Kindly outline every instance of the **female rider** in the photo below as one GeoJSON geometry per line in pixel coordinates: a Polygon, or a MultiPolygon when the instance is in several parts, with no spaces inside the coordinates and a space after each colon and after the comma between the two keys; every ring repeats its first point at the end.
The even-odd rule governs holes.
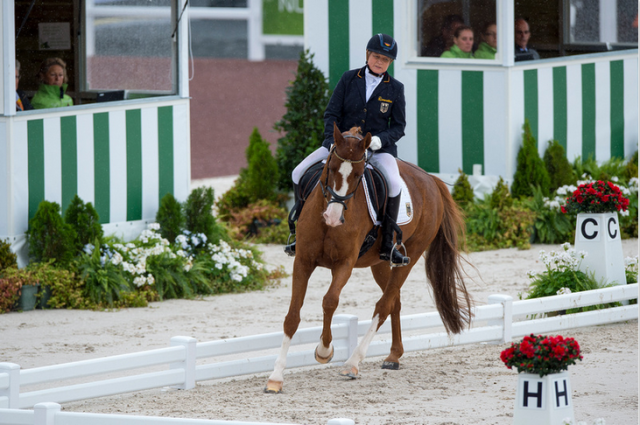
{"type": "MultiPolygon", "coordinates": [[[[395,249],[394,234],[400,203],[402,185],[396,160],[397,154],[396,142],[404,135],[405,121],[405,107],[404,86],[386,71],[397,56],[397,43],[391,36],[384,34],[376,34],[369,40],[366,50],[366,67],[350,70],[343,74],[335,89],[324,114],[325,127],[323,145],[300,163],[292,172],[292,177],[296,199],[295,216],[297,218],[304,202],[298,192],[298,185],[303,174],[312,165],[328,157],[330,148],[333,143],[334,122],[342,133],[353,127],[361,127],[362,134],[371,133],[372,137],[370,148],[373,152],[369,161],[383,173],[389,185],[386,215],[382,221],[382,244],[379,258],[390,262],[395,266],[406,266],[410,259],[395,249]]],[[[295,255],[295,242],[285,247],[285,251],[290,255],[295,255]]]]}

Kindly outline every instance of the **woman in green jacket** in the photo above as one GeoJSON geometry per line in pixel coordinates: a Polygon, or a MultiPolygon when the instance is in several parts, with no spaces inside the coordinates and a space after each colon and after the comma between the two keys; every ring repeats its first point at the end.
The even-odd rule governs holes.
{"type": "Polygon", "coordinates": [[[488,23],[483,29],[481,36],[482,40],[483,40],[478,47],[474,54],[474,58],[479,59],[489,59],[493,60],[497,51],[497,27],[495,23],[488,23]]]}
{"type": "Polygon", "coordinates": [[[441,55],[442,58],[459,58],[470,59],[474,57],[472,51],[474,36],[472,28],[462,25],[456,29],[453,39],[454,43],[450,48],[441,55]]]}
{"type": "Polygon", "coordinates": [[[38,75],[41,83],[37,92],[31,101],[32,104],[35,109],[56,108],[56,107],[73,106],[73,99],[65,93],[67,88],[67,79],[66,64],[61,58],[48,58],[42,64],[38,75]]]}

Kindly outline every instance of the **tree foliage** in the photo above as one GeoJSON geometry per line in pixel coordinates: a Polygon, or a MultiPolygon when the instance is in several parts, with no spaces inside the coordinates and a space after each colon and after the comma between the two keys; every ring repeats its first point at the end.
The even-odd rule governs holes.
{"type": "Polygon", "coordinates": [[[29,254],[32,260],[36,262],[45,262],[52,259],[59,265],[67,265],[73,260],[75,252],[75,247],[74,242],[76,238],[75,231],[70,224],[65,223],[60,213],[61,208],[59,204],[45,200],[40,203],[34,216],[29,222],[29,227],[26,233],[29,244],[29,254]]]}
{"type": "Polygon", "coordinates": [[[65,222],[71,226],[75,230],[74,238],[74,242],[76,253],[82,252],[84,246],[90,243],[94,243],[96,240],[100,243],[103,237],[103,230],[99,220],[99,215],[91,203],[84,203],[76,193],[65,213],[65,222]]]}
{"type": "Polygon", "coordinates": [[[160,226],[159,230],[162,237],[173,243],[175,242],[177,236],[181,233],[185,223],[185,219],[181,205],[171,193],[168,193],[161,199],[159,208],[156,214],[155,220],[160,226]]]}
{"type": "Polygon", "coordinates": [[[540,187],[544,193],[549,193],[549,185],[550,187],[549,175],[538,152],[536,139],[533,136],[527,119],[523,127],[523,144],[519,151],[517,158],[517,167],[511,191],[513,198],[520,198],[533,196],[531,185],[540,187]]]}
{"type": "Polygon", "coordinates": [[[566,156],[564,147],[556,140],[550,141],[543,157],[544,164],[549,176],[550,182],[549,190],[552,192],[565,185],[575,184],[577,180],[577,176],[574,174],[573,169],[566,156]]]}
{"type": "Polygon", "coordinates": [[[330,98],[330,89],[326,77],[313,63],[313,56],[308,49],[300,53],[295,81],[286,89],[287,99],[285,104],[287,111],[280,121],[276,122],[273,128],[285,134],[278,141],[278,146],[276,156],[277,165],[281,173],[278,182],[278,187],[283,190],[290,190],[291,186],[290,175],[294,168],[307,156],[319,147],[323,140],[324,126],[323,115],[330,98]]]}

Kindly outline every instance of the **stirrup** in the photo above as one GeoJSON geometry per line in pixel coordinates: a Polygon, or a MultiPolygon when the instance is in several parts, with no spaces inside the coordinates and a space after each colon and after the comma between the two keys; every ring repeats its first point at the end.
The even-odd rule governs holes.
{"type": "Polygon", "coordinates": [[[389,254],[389,264],[391,268],[398,267],[403,267],[409,265],[410,261],[410,257],[407,256],[406,248],[402,242],[398,244],[393,245],[389,254]],[[393,262],[394,256],[394,250],[402,257],[401,263],[397,263],[393,262]],[[398,249],[397,251],[396,246],[400,246],[404,252],[404,255],[398,249]]]}
{"type": "Polygon", "coordinates": [[[295,257],[295,244],[296,246],[295,234],[290,234],[288,238],[286,246],[284,248],[284,252],[288,255],[292,257],[295,257]],[[295,241],[291,242],[290,241],[293,236],[295,241]]]}

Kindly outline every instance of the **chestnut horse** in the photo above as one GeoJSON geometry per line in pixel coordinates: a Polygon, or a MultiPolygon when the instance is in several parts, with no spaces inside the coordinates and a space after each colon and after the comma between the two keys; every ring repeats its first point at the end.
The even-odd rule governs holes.
{"type": "Polygon", "coordinates": [[[269,393],[279,393],[283,386],[283,375],[290,342],[300,324],[300,314],[310,276],[317,266],[329,268],[332,273],[332,281],[322,303],[324,313],[322,334],[314,356],[321,363],[328,363],[333,356],[331,324],[341,291],[346,284],[354,267],[370,267],[375,281],[384,292],[375,307],[371,327],[340,371],[341,375],[356,379],[360,361],[364,359],[368,346],[380,326],[391,314],[392,342],[389,356],[384,361],[382,368],[397,369],[404,351],[401,338],[400,319],[400,289],[420,255],[426,255],[426,275],[432,287],[436,305],[447,332],[459,333],[471,322],[471,301],[463,280],[459,247],[459,237],[464,238],[464,224],[462,216],[444,183],[415,166],[398,160],[399,171],[409,190],[413,204],[413,219],[401,228],[407,255],[412,259],[408,266],[391,268],[389,262],[379,259],[380,237],[368,252],[358,258],[361,246],[372,225],[368,213],[363,185],[359,183],[364,172],[371,135],[360,136],[358,127],[342,134],[334,124],[334,144],[325,164],[319,184],[309,196],[299,218],[290,307],[284,321],[284,338],[274,369],[264,390],[269,393]]]}

